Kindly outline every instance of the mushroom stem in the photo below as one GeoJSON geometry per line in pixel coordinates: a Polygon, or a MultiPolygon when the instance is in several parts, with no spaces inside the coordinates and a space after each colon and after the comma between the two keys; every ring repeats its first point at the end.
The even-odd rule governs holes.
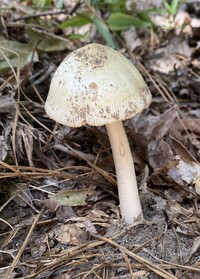
{"type": "Polygon", "coordinates": [[[109,137],[113,155],[114,159],[115,167],[117,178],[120,206],[122,218],[124,218],[124,221],[129,224],[133,224],[135,219],[142,215],[142,211],[139,196],[136,178],[134,165],[132,156],[130,148],[126,134],[121,121],[108,124],[106,126],[109,137]]]}

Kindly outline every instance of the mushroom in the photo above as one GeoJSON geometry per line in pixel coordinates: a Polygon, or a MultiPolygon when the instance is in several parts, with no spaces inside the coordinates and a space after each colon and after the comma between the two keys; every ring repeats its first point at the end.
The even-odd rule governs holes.
{"type": "Polygon", "coordinates": [[[135,66],[124,56],[117,51],[106,46],[94,43],[85,46],[70,53],[58,67],[51,81],[49,92],[45,105],[46,112],[50,118],[64,125],[71,127],[79,127],[83,125],[100,126],[105,124],[110,141],[114,160],[117,179],[119,197],[121,214],[126,223],[131,224],[139,217],[142,216],[142,211],[139,196],[133,160],[127,137],[121,121],[131,118],[148,106],[151,101],[151,94],[141,75],[135,66]]]}

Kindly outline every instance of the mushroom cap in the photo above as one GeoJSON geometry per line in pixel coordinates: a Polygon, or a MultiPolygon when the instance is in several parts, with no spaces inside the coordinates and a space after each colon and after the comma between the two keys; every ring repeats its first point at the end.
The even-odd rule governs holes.
{"type": "Polygon", "coordinates": [[[49,92],[45,105],[45,109],[49,117],[60,123],[70,127],[79,127],[86,124],[93,126],[99,126],[130,118],[140,112],[150,104],[151,100],[151,94],[141,75],[135,66],[124,56],[114,49],[98,44],[89,44],[70,53],[58,67],[51,81],[49,92]]]}

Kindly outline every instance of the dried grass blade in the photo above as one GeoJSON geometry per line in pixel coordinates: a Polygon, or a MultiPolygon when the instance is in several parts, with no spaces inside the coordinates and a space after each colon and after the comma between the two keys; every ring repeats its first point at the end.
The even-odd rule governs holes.
{"type": "Polygon", "coordinates": [[[129,250],[121,245],[117,243],[110,239],[108,239],[104,237],[98,236],[94,234],[92,234],[93,237],[99,240],[101,240],[119,249],[119,250],[123,250],[124,252],[125,253],[131,257],[135,260],[143,264],[152,271],[160,276],[165,279],[179,279],[166,271],[155,265],[146,259],[145,259],[129,250]]]}
{"type": "Polygon", "coordinates": [[[27,245],[33,231],[35,227],[43,212],[43,208],[36,218],[33,223],[28,233],[26,238],[23,243],[16,256],[11,264],[9,268],[4,275],[2,279],[5,279],[10,278],[11,274],[20,258],[26,246],[27,245]]]}

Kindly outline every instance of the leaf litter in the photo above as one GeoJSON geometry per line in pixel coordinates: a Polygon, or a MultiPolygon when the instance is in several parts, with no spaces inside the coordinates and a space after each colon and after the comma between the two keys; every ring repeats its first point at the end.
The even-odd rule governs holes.
{"type": "MultiPolygon", "coordinates": [[[[132,60],[142,72],[153,96],[152,105],[141,114],[124,122],[134,157],[144,217],[143,221],[137,222],[131,226],[126,226],[120,219],[114,166],[108,138],[104,127],[83,127],[79,129],[64,127],[52,121],[46,116],[43,108],[52,74],[67,53],[89,42],[105,43],[104,38],[99,35],[94,24],[90,24],[87,36],[82,35],[79,39],[66,39],[66,34],[76,35],[80,31],[78,27],[71,26],[65,30],[56,30],[51,27],[60,24],[63,19],[55,14],[45,15],[38,13],[35,19],[31,5],[26,7],[20,2],[6,2],[3,11],[3,28],[1,34],[4,42],[9,40],[9,44],[0,45],[1,54],[0,59],[0,210],[0,277],[4,279],[9,278],[144,278],[152,279],[161,278],[199,278],[200,232],[199,212],[200,208],[200,141],[199,120],[200,116],[199,97],[199,20],[195,2],[183,5],[184,12],[178,11],[173,22],[166,14],[151,13],[151,18],[159,32],[150,33],[148,28],[142,30],[133,26],[122,33],[123,42],[118,42],[119,50],[132,60]],[[30,36],[36,44],[30,45],[30,36]],[[23,18],[27,11],[30,18],[23,18]],[[18,54],[21,58],[21,63],[16,59],[18,54]],[[40,19],[41,29],[36,19],[40,19]],[[8,8],[13,8],[12,15],[8,8]],[[53,25],[48,25],[50,18],[53,25]]],[[[90,12],[95,12],[92,6],[65,0],[66,10],[81,13],[90,7],[90,12]]],[[[98,11],[99,18],[105,19],[107,15],[104,10],[98,11]]],[[[158,8],[160,1],[152,1],[151,5],[158,8]]],[[[106,37],[110,40],[107,28],[106,37]]]]}

